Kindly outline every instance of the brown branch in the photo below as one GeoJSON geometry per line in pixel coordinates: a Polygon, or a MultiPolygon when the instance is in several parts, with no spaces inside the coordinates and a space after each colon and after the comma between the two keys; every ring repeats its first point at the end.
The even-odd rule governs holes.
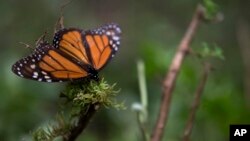
{"type": "Polygon", "coordinates": [[[193,16],[192,20],[179,46],[174,58],[173,57],[172,63],[168,72],[165,78],[163,86],[163,91],[161,104],[159,113],[157,121],[155,125],[155,128],[151,136],[151,141],[160,141],[162,138],[164,130],[168,116],[172,94],[172,92],[175,86],[176,77],[177,77],[179,71],[184,58],[189,50],[189,46],[196,31],[198,26],[200,23],[203,17],[204,13],[204,8],[200,5],[199,4],[193,16]]]}
{"type": "Polygon", "coordinates": [[[204,71],[202,76],[201,81],[198,86],[195,93],[195,97],[193,102],[192,105],[190,112],[185,129],[184,130],[183,141],[189,141],[193,126],[195,117],[195,113],[196,113],[199,106],[202,94],[208,77],[209,73],[211,69],[211,68],[210,64],[206,63],[204,67],[204,71]]]}
{"type": "Polygon", "coordinates": [[[85,129],[89,122],[92,117],[99,108],[99,104],[91,104],[87,111],[83,110],[83,111],[80,116],[77,124],[71,129],[70,129],[69,133],[64,136],[63,139],[65,141],[75,141],[77,137],[81,134],[84,129],[85,129]]]}

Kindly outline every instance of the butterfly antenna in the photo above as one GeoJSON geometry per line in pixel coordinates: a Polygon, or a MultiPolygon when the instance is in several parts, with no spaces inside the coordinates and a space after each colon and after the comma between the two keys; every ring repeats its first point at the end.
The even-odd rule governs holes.
{"type": "Polygon", "coordinates": [[[63,12],[64,8],[72,2],[74,0],[70,0],[64,3],[60,6],[60,16],[58,20],[57,19],[57,23],[56,23],[54,32],[56,33],[57,31],[64,28],[64,26],[63,19],[64,21],[63,12]]]}
{"type": "Polygon", "coordinates": [[[60,6],[60,11],[61,17],[63,15],[63,11],[66,6],[70,4],[73,0],[70,0],[64,3],[60,6]]]}

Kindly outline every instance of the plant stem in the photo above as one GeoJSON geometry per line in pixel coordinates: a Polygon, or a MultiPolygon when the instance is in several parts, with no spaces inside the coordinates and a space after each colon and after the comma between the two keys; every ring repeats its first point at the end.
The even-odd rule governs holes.
{"type": "Polygon", "coordinates": [[[140,129],[141,132],[143,137],[143,141],[149,141],[149,134],[146,127],[147,123],[148,115],[148,108],[147,110],[148,104],[148,98],[146,82],[145,73],[145,66],[143,61],[141,60],[140,59],[137,63],[138,76],[140,92],[141,104],[143,108],[141,111],[137,112],[137,121],[139,125],[140,129]]]}
{"type": "Polygon", "coordinates": [[[139,83],[140,93],[141,103],[143,107],[143,110],[141,114],[140,115],[140,119],[142,123],[143,121],[143,123],[147,122],[147,118],[148,114],[147,110],[148,104],[148,100],[147,89],[146,85],[145,72],[144,62],[140,60],[139,60],[137,64],[138,70],[138,77],[139,83]]]}
{"type": "Polygon", "coordinates": [[[208,76],[211,69],[211,68],[210,64],[206,63],[205,62],[204,70],[201,80],[196,90],[195,95],[194,101],[193,101],[189,116],[187,122],[186,126],[184,130],[183,141],[189,141],[192,130],[193,125],[194,123],[195,115],[198,109],[200,102],[201,98],[205,85],[207,81],[208,76]]]}
{"type": "Polygon", "coordinates": [[[95,113],[99,108],[100,105],[98,104],[90,104],[90,105],[87,111],[84,110],[82,111],[77,124],[71,129],[70,130],[68,134],[66,134],[63,138],[64,141],[75,141],[75,140],[82,132],[86,127],[88,124],[90,120],[95,113]]]}
{"type": "Polygon", "coordinates": [[[151,141],[160,141],[162,138],[164,130],[168,117],[170,106],[172,94],[173,90],[175,86],[175,82],[180,69],[182,63],[185,57],[189,50],[189,46],[200,23],[204,15],[204,8],[200,5],[199,4],[193,16],[192,20],[184,36],[180,43],[180,44],[174,58],[173,57],[172,63],[168,72],[164,80],[163,87],[163,91],[161,104],[159,113],[157,121],[151,137],[151,141]]]}

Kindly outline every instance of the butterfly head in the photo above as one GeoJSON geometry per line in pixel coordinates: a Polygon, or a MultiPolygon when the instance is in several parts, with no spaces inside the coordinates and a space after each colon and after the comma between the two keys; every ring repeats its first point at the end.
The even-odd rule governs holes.
{"type": "Polygon", "coordinates": [[[98,71],[93,68],[94,67],[88,66],[87,67],[88,77],[93,80],[98,81],[99,81],[98,72],[98,71]]]}
{"type": "Polygon", "coordinates": [[[100,81],[99,80],[98,74],[91,74],[93,73],[89,74],[90,79],[92,79],[96,81],[100,81]]]}

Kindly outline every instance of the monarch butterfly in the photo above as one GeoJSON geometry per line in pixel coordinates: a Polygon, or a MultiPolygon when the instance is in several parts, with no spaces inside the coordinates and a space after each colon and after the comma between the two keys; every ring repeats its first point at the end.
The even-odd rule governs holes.
{"type": "Polygon", "coordinates": [[[118,49],[120,45],[120,37],[121,31],[120,27],[116,24],[108,24],[101,27],[91,30],[86,30],[86,31],[76,28],[64,28],[55,33],[52,46],[46,41],[42,40],[38,43],[32,54],[26,57],[21,59],[15,63],[12,67],[12,71],[19,76],[29,79],[45,82],[61,82],[79,79],[86,77],[89,77],[93,79],[98,80],[98,73],[114,56],[118,49]]]}

